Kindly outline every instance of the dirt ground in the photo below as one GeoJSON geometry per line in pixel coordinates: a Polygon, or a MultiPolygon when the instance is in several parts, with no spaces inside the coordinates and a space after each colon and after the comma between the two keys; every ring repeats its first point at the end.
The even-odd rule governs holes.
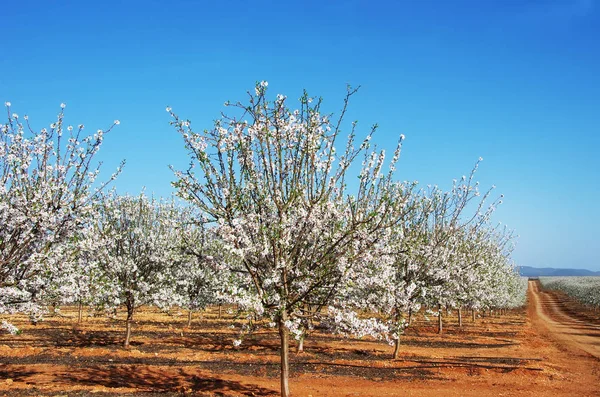
{"type": "MultiPolygon", "coordinates": [[[[345,339],[327,334],[314,333],[305,341],[305,353],[291,355],[291,373],[290,386],[293,396],[545,396],[600,396],[600,317],[559,294],[540,291],[537,282],[530,282],[528,307],[500,316],[479,317],[473,323],[470,316],[465,316],[463,328],[458,327],[455,312],[446,317],[444,335],[437,335],[435,318],[428,321],[420,315],[404,336],[400,360],[391,360],[393,348],[385,343],[366,339],[345,339]]],[[[0,395],[47,396],[172,395],[225,396],[276,396],[278,392],[278,340],[275,332],[260,332],[246,338],[238,349],[232,345],[237,332],[230,328],[231,318],[218,319],[216,308],[196,316],[191,327],[186,327],[187,316],[184,312],[168,315],[148,308],[139,313],[133,331],[132,347],[128,350],[121,347],[125,331],[121,312],[118,320],[88,317],[78,325],[75,308],[63,308],[63,317],[51,317],[35,326],[17,318],[14,323],[24,329],[21,335],[0,334],[0,395]]]]}

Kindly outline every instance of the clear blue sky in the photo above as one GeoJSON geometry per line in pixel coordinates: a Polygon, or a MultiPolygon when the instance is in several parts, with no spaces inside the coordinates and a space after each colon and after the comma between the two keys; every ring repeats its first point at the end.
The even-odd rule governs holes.
{"type": "Polygon", "coordinates": [[[363,86],[348,114],[366,127],[375,122],[382,127],[374,141],[391,148],[400,132],[407,136],[399,168],[399,178],[443,185],[468,172],[478,156],[485,157],[478,176],[483,186],[497,185],[506,198],[495,217],[517,230],[521,237],[514,258],[519,264],[534,266],[579,267],[600,270],[599,206],[600,183],[600,0],[392,1],[305,1],[299,2],[225,1],[64,1],[56,2],[20,0],[2,4],[3,46],[0,58],[0,101],[11,101],[15,112],[29,115],[35,127],[42,128],[52,122],[61,102],[67,103],[67,120],[73,124],[84,123],[90,131],[109,126],[115,118],[122,124],[107,137],[101,153],[106,177],[124,157],[128,163],[116,185],[121,192],[138,193],[143,186],[161,196],[171,193],[169,163],[183,168],[188,162],[179,135],[168,125],[167,104],[192,121],[197,128],[209,128],[227,100],[241,100],[257,80],[268,80],[271,93],[299,97],[302,89],[325,98],[327,110],[339,110],[347,83],[363,86]]]}

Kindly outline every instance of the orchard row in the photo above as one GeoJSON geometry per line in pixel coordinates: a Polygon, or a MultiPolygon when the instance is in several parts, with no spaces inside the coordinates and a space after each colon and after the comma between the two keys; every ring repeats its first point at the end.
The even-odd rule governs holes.
{"type": "MultiPolygon", "coordinates": [[[[64,123],[64,105],[50,129],[32,130],[27,117],[20,118],[7,102],[8,120],[0,135],[0,314],[28,313],[34,322],[42,318],[49,304],[76,303],[107,310],[124,305],[128,310],[125,345],[130,341],[131,325],[137,307],[150,304],[163,308],[175,306],[196,310],[211,304],[232,304],[246,315],[278,330],[281,342],[281,394],[288,396],[288,341],[290,336],[301,341],[317,322],[341,333],[386,339],[399,350],[401,336],[412,313],[424,307],[441,316],[441,308],[504,309],[522,305],[526,285],[516,273],[510,257],[513,245],[513,233],[494,225],[490,218],[503,196],[493,197],[493,188],[482,191],[474,179],[480,158],[469,175],[453,181],[450,189],[398,180],[396,168],[404,138],[401,134],[391,160],[372,144],[377,125],[358,138],[358,124],[344,122],[349,100],[356,90],[349,89],[339,119],[321,113],[321,101],[304,94],[296,111],[288,109],[286,96],[267,99],[267,82],[259,82],[245,103],[225,103],[231,112],[223,117],[210,129],[199,132],[168,108],[172,123],[187,147],[191,166],[186,171],[174,170],[174,184],[178,198],[166,199],[118,195],[107,186],[121,171],[120,167],[106,182],[100,182],[97,154],[108,130],[86,136],[83,124],[75,128],[64,123]]],[[[18,331],[6,320],[2,326],[13,333],[18,331]]]]}

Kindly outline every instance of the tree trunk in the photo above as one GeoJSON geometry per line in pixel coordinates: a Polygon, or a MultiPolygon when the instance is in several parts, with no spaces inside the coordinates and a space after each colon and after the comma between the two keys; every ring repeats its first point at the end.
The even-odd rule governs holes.
{"type": "Polygon", "coordinates": [[[394,350],[393,359],[397,359],[399,358],[400,346],[400,338],[398,335],[398,338],[394,340],[394,350]]]}
{"type": "Polygon", "coordinates": [[[442,307],[440,303],[438,306],[438,334],[440,334],[443,332],[443,328],[442,311],[442,307]]]}
{"type": "Polygon", "coordinates": [[[83,305],[80,301],[79,303],[78,308],[78,322],[81,323],[82,321],[82,313],[83,305]]]}
{"type": "Polygon", "coordinates": [[[297,348],[296,353],[299,354],[304,352],[304,343],[305,335],[303,334],[300,338],[297,343],[297,348]]]}
{"type": "Polygon", "coordinates": [[[223,305],[219,304],[218,309],[218,319],[220,320],[222,317],[222,306],[223,305]]]}
{"type": "Polygon", "coordinates": [[[192,312],[194,312],[190,309],[188,312],[187,327],[190,327],[192,323],[192,312]]]}
{"type": "Polygon", "coordinates": [[[410,326],[412,322],[413,313],[412,309],[413,308],[409,309],[408,316],[408,326],[410,326]]]}
{"type": "Polygon", "coordinates": [[[472,322],[475,322],[476,320],[476,314],[475,309],[472,309],[472,322]]]}
{"type": "Polygon", "coordinates": [[[458,310],[458,317],[459,327],[462,328],[462,307],[459,307],[458,310]]]}
{"type": "Polygon", "coordinates": [[[134,311],[134,304],[133,297],[129,296],[127,303],[127,309],[126,330],[126,335],[124,345],[125,348],[129,348],[130,344],[131,330],[132,323],[134,311]]]}
{"type": "Polygon", "coordinates": [[[290,397],[289,384],[289,347],[288,343],[289,337],[289,333],[285,325],[286,315],[284,314],[279,320],[280,348],[280,370],[281,392],[281,397],[290,397]]]}

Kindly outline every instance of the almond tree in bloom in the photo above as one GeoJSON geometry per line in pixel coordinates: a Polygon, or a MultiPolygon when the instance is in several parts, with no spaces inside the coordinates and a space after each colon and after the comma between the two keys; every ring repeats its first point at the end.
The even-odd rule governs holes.
{"type": "Polygon", "coordinates": [[[425,290],[421,301],[431,308],[437,306],[438,332],[442,332],[443,326],[442,307],[456,307],[456,285],[461,281],[461,275],[472,273],[477,265],[477,261],[465,261],[460,252],[471,253],[470,249],[478,250],[483,247],[481,242],[472,244],[470,248],[463,249],[466,244],[487,224],[497,205],[501,203],[502,196],[490,204],[486,203],[495,187],[490,188],[482,197],[479,190],[479,183],[473,180],[482,158],[476,164],[468,178],[464,176],[458,181],[454,179],[451,191],[443,193],[437,189],[433,194],[435,203],[427,224],[427,232],[429,237],[427,254],[421,260],[419,267],[425,271],[422,275],[425,281],[424,286],[425,290]]]}
{"type": "Polygon", "coordinates": [[[0,128],[0,313],[26,312],[36,319],[43,314],[43,294],[48,285],[49,275],[57,274],[61,268],[60,258],[64,257],[62,243],[71,238],[84,224],[99,194],[106,184],[94,184],[99,172],[99,165],[93,162],[106,133],[120,122],[116,121],[106,130],[98,130],[94,135],[84,135],[84,125],[73,127],[64,123],[64,103],[55,122],[39,131],[34,131],[27,116],[21,117],[11,111],[11,105],[7,101],[8,120],[0,128]]]}
{"type": "MultiPolygon", "coordinates": [[[[417,312],[424,304],[439,306],[443,304],[455,306],[458,298],[457,285],[465,287],[460,276],[473,274],[478,264],[475,260],[466,261],[459,255],[463,252],[472,256],[476,252],[483,252],[488,246],[493,248],[494,244],[487,244],[487,240],[476,241],[472,239],[486,223],[493,211],[494,205],[484,207],[491,190],[481,197],[478,186],[473,180],[479,161],[468,178],[463,177],[460,182],[455,181],[450,192],[444,192],[437,187],[429,187],[411,195],[405,219],[393,227],[392,232],[387,235],[379,255],[355,271],[347,288],[328,311],[336,316],[346,312],[363,311],[377,313],[378,317],[366,318],[352,317],[351,321],[337,322],[341,327],[335,331],[358,336],[369,335],[376,337],[384,337],[395,346],[393,358],[399,358],[400,338],[410,321],[413,312],[417,312]],[[463,249],[469,240],[473,240],[467,249],[463,249]]],[[[485,284],[477,280],[470,280],[468,287],[476,289],[485,284]]]]}
{"type": "Polygon", "coordinates": [[[84,305],[98,308],[103,307],[108,300],[106,291],[111,291],[112,287],[105,278],[99,265],[98,254],[103,247],[103,240],[97,236],[97,229],[94,225],[95,220],[90,219],[85,227],[74,235],[71,239],[64,243],[63,256],[60,260],[61,270],[49,276],[49,290],[53,292],[55,298],[62,304],[76,304],[78,308],[78,322],[82,322],[84,305]]]}
{"type": "Polygon", "coordinates": [[[336,149],[339,142],[348,101],[355,90],[349,89],[340,117],[334,122],[320,111],[321,102],[303,94],[298,111],[288,109],[286,96],[278,95],[273,102],[267,99],[267,82],[260,82],[249,96],[249,103],[225,104],[235,109],[235,116],[223,116],[212,129],[199,132],[193,130],[190,121],[181,119],[168,108],[173,124],[183,137],[192,161],[190,169],[176,172],[178,194],[208,216],[228,251],[239,259],[231,264],[232,272],[245,275],[246,282],[231,287],[230,296],[253,315],[269,319],[279,329],[281,366],[281,394],[288,397],[288,345],[290,332],[300,337],[302,320],[316,315],[331,301],[349,271],[371,257],[373,248],[392,225],[401,219],[405,202],[400,185],[392,182],[393,170],[399,154],[399,147],[391,163],[390,171],[383,172],[385,154],[371,149],[369,142],[377,126],[371,129],[362,143],[355,147],[355,123],[353,123],[343,150],[338,154],[336,149]],[[356,175],[349,168],[360,160],[362,155],[364,161],[356,175]]]}
{"type": "MultiPolygon", "coordinates": [[[[499,199],[487,204],[494,187],[481,196],[479,189],[479,183],[474,181],[474,176],[482,159],[479,159],[469,177],[463,176],[460,181],[454,180],[452,188],[449,192],[442,192],[437,186],[426,192],[424,198],[427,209],[421,227],[403,233],[407,238],[397,239],[392,243],[396,248],[395,262],[402,274],[401,278],[406,281],[411,280],[412,286],[405,291],[409,304],[407,308],[409,314],[424,305],[431,309],[437,308],[436,314],[440,333],[443,325],[442,307],[459,307],[459,289],[469,283],[474,288],[480,288],[482,284],[463,279],[473,274],[478,263],[474,258],[475,253],[484,250],[486,242],[475,238],[487,224],[497,205],[502,201],[499,199]],[[418,230],[417,235],[413,234],[414,230],[418,230]]],[[[398,343],[396,343],[395,357],[398,353],[398,343]]]]}
{"type": "Polygon", "coordinates": [[[191,324],[193,311],[204,310],[209,304],[224,304],[222,293],[230,280],[230,275],[227,265],[230,261],[214,229],[205,224],[203,217],[196,215],[190,207],[181,210],[181,217],[178,223],[173,246],[173,255],[174,275],[176,282],[175,294],[177,294],[178,306],[188,309],[188,328],[191,324]]]}
{"type": "Polygon", "coordinates": [[[450,282],[446,283],[445,287],[448,291],[447,306],[458,310],[458,316],[459,326],[462,326],[462,308],[478,309],[485,308],[491,309],[496,308],[501,309],[513,307],[509,302],[514,299],[512,295],[518,292],[509,290],[514,280],[519,277],[510,259],[513,245],[513,233],[507,229],[501,230],[489,226],[488,222],[474,231],[459,235],[461,243],[457,246],[454,267],[454,274],[450,282]]]}
{"type": "Polygon", "coordinates": [[[106,287],[102,294],[105,306],[114,307],[123,305],[127,308],[125,347],[130,347],[131,328],[135,309],[144,304],[153,304],[162,308],[177,303],[173,301],[175,280],[173,275],[172,262],[174,234],[178,223],[178,210],[173,202],[159,202],[142,194],[136,197],[126,196],[118,196],[113,194],[105,198],[96,211],[95,231],[92,236],[100,241],[95,252],[91,253],[97,262],[103,283],[106,287]]]}

